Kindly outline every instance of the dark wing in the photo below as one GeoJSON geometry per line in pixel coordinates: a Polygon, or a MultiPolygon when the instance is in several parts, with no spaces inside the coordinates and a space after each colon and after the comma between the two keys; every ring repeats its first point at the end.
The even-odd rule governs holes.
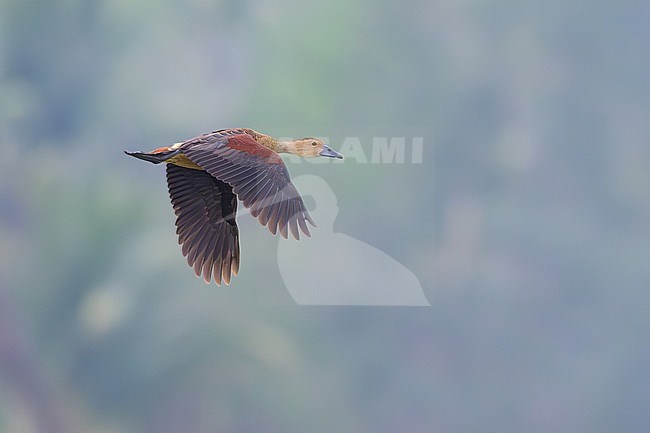
{"type": "Polygon", "coordinates": [[[167,179],[170,197],[177,217],[176,224],[179,243],[182,247],[183,255],[187,257],[188,264],[193,267],[197,276],[202,276],[208,284],[212,277],[219,286],[222,280],[229,285],[232,274],[237,275],[239,269],[240,253],[238,228],[235,219],[237,207],[237,198],[233,192],[231,186],[215,178],[203,171],[185,168],[172,164],[167,164],[167,179]]]}
{"type": "Polygon", "coordinates": [[[305,235],[310,236],[307,221],[315,227],[315,223],[309,214],[297,190],[291,182],[287,168],[277,153],[261,145],[245,132],[235,132],[227,134],[217,132],[199,137],[182,144],[179,149],[190,159],[216,178],[231,185],[234,192],[247,208],[251,209],[251,215],[259,219],[261,224],[267,226],[272,233],[276,234],[278,230],[283,237],[287,239],[289,230],[295,239],[299,239],[299,227],[305,235]]]}

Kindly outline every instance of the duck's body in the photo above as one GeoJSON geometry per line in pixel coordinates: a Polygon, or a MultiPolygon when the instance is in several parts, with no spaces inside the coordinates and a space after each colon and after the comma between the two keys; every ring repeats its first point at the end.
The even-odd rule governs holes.
{"type": "Polygon", "coordinates": [[[305,157],[315,157],[320,156],[342,158],[340,154],[330,149],[318,139],[308,138],[291,141],[281,141],[250,129],[238,128],[220,130],[147,153],[141,152],[126,152],[127,154],[156,164],[164,161],[167,165],[167,179],[170,197],[177,217],[176,226],[183,254],[194,269],[197,276],[202,276],[208,284],[212,278],[218,285],[223,280],[226,284],[230,283],[231,275],[237,275],[240,261],[239,233],[235,218],[238,198],[274,235],[278,230],[285,239],[290,231],[295,239],[299,239],[299,231],[310,237],[307,222],[315,226],[298,192],[293,185],[279,153],[290,153],[305,157]]]}

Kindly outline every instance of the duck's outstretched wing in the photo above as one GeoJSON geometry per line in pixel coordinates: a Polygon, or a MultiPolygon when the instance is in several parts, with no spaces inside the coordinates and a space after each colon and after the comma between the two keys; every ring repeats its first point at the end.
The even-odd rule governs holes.
{"type": "Polygon", "coordinates": [[[239,233],[235,218],[237,209],[237,200],[231,186],[215,178],[206,172],[182,167],[172,164],[167,164],[167,180],[170,197],[177,217],[176,222],[179,243],[182,247],[183,255],[187,257],[188,264],[193,267],[197,276],[202,276],[207,284],[213,279],[219,286],[223,280],[228,285],[232,275],[237,275],[240,261],[239,233]]]}
{"type": "Polygon", "coordinates": [[[307,221],[315,227],[315,223],[309,214],[297,190],[291,182],[287,168],[277,153],[259,144],[248,134],[242,130],[226,130],[204,135],[181,144],[179,148],[188,158],[216,178],[232,186],[233,191],[254,216],[275,235],[278,230],[283,237],[287,239],[289,230],[295,239],[299,239],[299,228],[305,235],[310,236],[307,221]]]}

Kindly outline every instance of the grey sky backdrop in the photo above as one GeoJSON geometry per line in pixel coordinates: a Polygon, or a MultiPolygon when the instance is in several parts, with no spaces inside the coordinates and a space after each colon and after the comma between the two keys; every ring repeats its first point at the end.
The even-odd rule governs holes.
{"type": "MultiPolygon", "coordinates": [[[[648,2],[585,1],[271,1],[176,1],[4,0],[0,8],[0,432],[248,432],[410,432],[638,432],[650,430],[650,149],[649,8],[648,2]],[[248,215],[241,215],[242,273],[227,287],[206,286],[187,266],[178,246],[162,168],[126,157],[121,150],[149,150],[219,128],[245,126],[280,137],[322,136],[335,148],[356,152],[342,163],[286,163],[293,176],[308,174],[324,178],[336,197],[338,212],[332,231],[372,246],[407,267],[418,279],[431,307],[314,307],[295,305],[277,266],[278,240],[248,215]],[[399,164],[363,164],[349,137],[355,137],[370,161],[373,137],[423,137],[422,162],[399,164]]],[[[361,260],[357,275],[372,281],[373,268],[361,260]]]]}

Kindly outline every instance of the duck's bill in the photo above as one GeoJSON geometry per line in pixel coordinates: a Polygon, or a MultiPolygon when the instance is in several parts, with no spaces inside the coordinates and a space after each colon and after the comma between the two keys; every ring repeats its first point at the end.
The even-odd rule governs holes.
{"type": "Polygon", "coordinates": [[[333,150],[327,146],[324,146],[323,150],[318,154],[321,156],[335,158],[339,159],[343,159],[343,155],[333,150]]]}

